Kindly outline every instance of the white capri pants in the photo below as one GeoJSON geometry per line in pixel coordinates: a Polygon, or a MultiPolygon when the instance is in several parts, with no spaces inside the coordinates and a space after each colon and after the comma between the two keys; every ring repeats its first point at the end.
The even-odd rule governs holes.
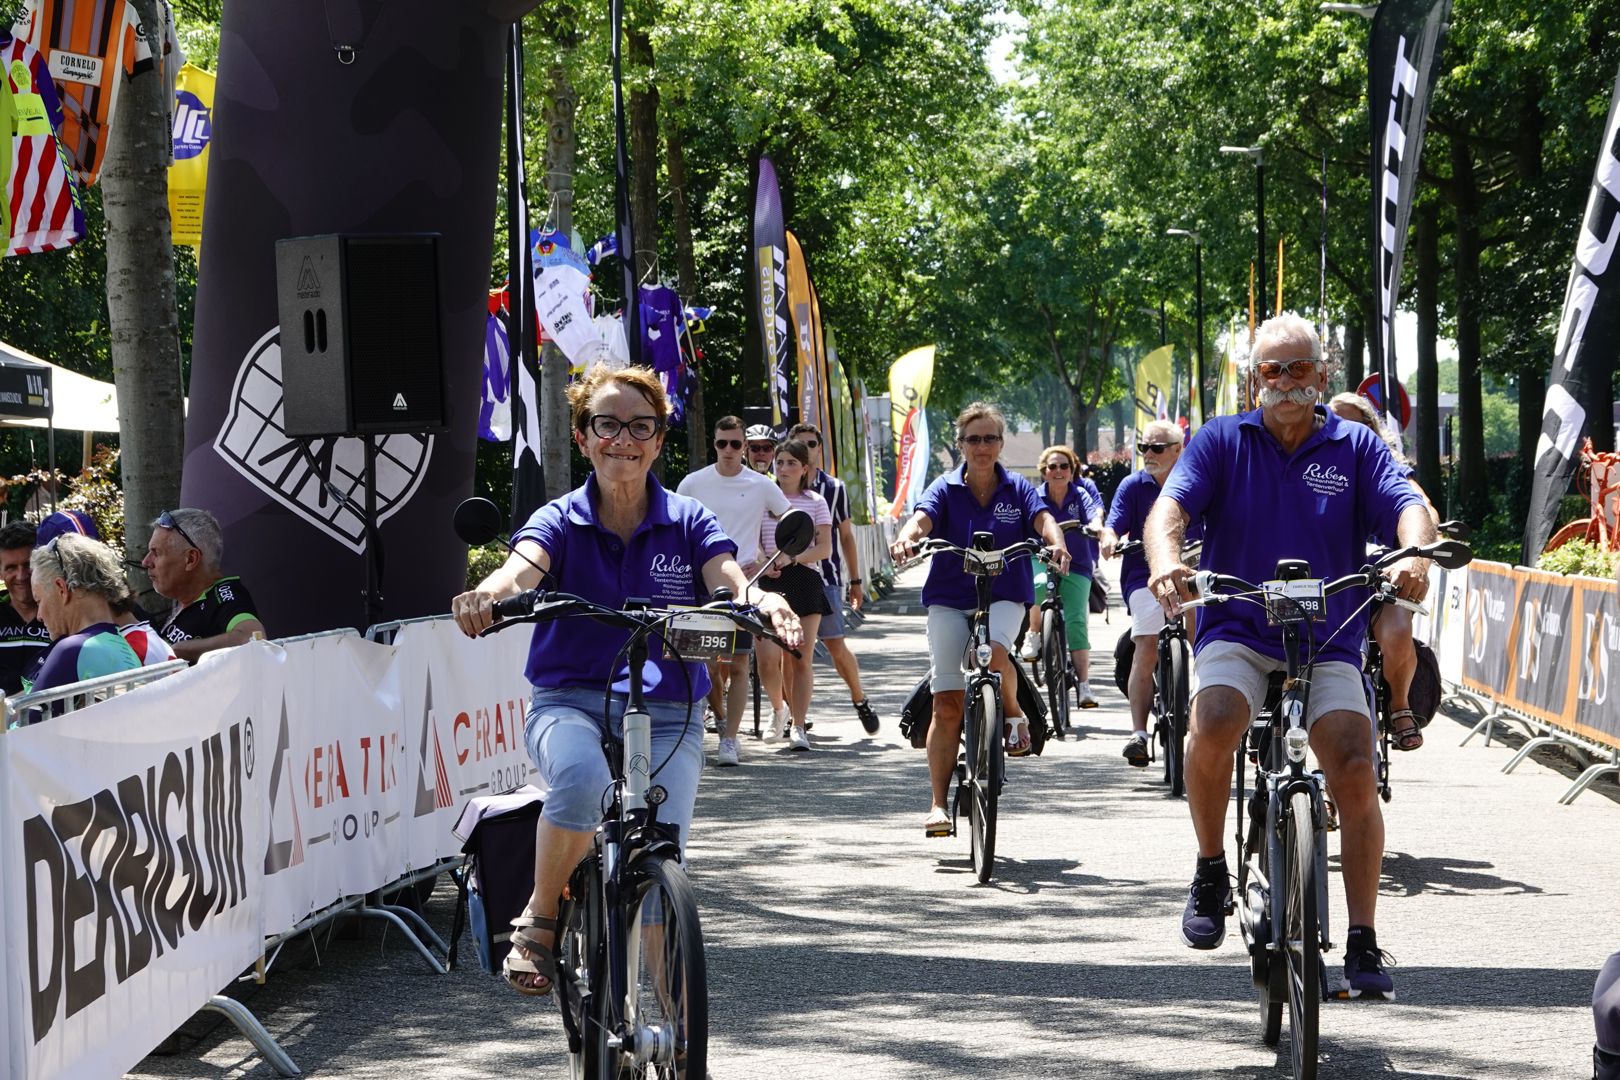
{"type": "MultiPolygon", "coordinates": [[[[964,690],[966,681],[963,669],[963,657],[969,641],[973,611],[932,604],[927,611],[927,634],[930,657],[930,689],[935,692],[964,690]]],[[[992,641],[1010,651],[1025,617],[1025,605],[1012,601],[993,601],[989,610],[989,635],[992,641]]]]}

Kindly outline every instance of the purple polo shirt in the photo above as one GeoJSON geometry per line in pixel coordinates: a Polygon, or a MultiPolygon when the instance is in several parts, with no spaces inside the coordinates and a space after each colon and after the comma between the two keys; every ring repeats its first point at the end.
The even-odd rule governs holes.
{"type": "MultiPolygon", "coordinates": [[[[1105,525],[1119,535],[1141,539],[1146,520],[1163,489],[1146,469],[1130,474],[1116,489],[1105,525]]],[[[1127,599],[1135,590],[1148,587],[1149,574],[1145,555],[1140,550],[1121,556],[1121,595],[1127,599]]],[[[1186,540],[1199,540],[1203,534],[1203,521],[1195,519],[1187,531],[1186,540]]]]}
{"type": "MultiPolygon", "coordinates": [[[[1422,503],[1383,442],[1369,429],[1318,407],[1315,413],[1326,421],[1290,456],[1263,425],[1261,410],[1207,421],[1183,453],[1162,490],[1194,520],[1202,518],[1206,526],[1201,567],[1259,583],[1274,578],[1277,559],[1307,560],[1313,577],[1329,579],[1356,572],[1365,562],[1367,536],[1393,542],[1402,511],[1422,503]]],[[[1251,603],[1233,602],[1199,610],[1196,653],[1212,640],[1233,641],[1280,660],[1283,655],[1280,629],[1266,626],[1264,609],[1251,603]]],[[[1319,658],[1359,664],[1369,618],[1365,608],[1319,654],[1319,658]]],[[[1328,600],[1326,621],[1314,624],[1318,645],[1368,599],[1364,590],[1348,590],[1328,600]]]]}
{"type": "MultiPolygon", "coordinates": [[[[1061,502],[1054,500],[1049,493],[1048,484],[1038,485],[1043,505],[1059,523],[1077,520],[1087,524],[1101,514],[1103,507],[1100,498],[1080,484],[1069,483],[1061,502]]],[[[1066,544],[1071,556],[1070,573],[1091,577],[1093,571],[1092,540],[1082,532],[1077,530],[1065,533],[1066,544]]]]}
{"type": "MultiPolygon", "coordinates": [[[[648,475],[648,513],[627,544],[598,521],[598,487],[593,473],[581,487],[539,508],[512,541],[535,540],[548,554],[552,573],[562,589],[610,607],[620,607],[629,598],[648,599],[655,607],[700,603],[708,596],[701,577],[702,567],[719,554],[736,555],[736,543],[725,534],[714,515],[694,499],[669,492],[648,475]]],[[[621,653],[630,632],[581,617],[535,624],[525,675],[536,688],[583,688],[601,691],[611,676],[615,691],[628,692],[628,667],[621,653]]],[[[663,659],[657,640],[649,643],[649,660],[643,672],[643,690],[649,699],[700,702],[710,687],[704,663],[686,664],[691,686],[677,663],[663,659]]]]}
{"type": "MultiPolygon", "coordinates": [[[[987,506],[981,506],[965,483],[965,464],[942,476],[926,489],[916,507],[932,521],[932,536],[963,547],[971,547],[974,532],[987,531],[993,534],[993,546],[998,549],[1038,535],[1033,524],[1037,516],[1047,509],[1034,484],[996,464],[998,484],[987,506]]],[[[969,611],[976,607],[975,579],[964,572],[961,557],[950,554],[934,555],[922,592],[923,605],[939,605],[969,611]]],[[[1012,566],[992,580],[991,598],[1033,604],[1033,576],[1025,569],[1012,566]]]]}

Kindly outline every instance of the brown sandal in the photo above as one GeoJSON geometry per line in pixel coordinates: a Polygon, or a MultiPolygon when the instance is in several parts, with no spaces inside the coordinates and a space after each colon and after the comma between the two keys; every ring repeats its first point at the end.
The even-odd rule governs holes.
{"type": "Polygon", "coordinates": [[[514,929],[510,937],[511,946],[503,962],[502,974],[511,987],[524,996],[549,996],[553,991],[557,975],[557,964],[554,947],[545,945],[526,931],[533,929],[551,931],[555,937],[557,926],[555,917],[522,915],[510,921],[514,929]],[[520,974],[546,980],[542,988],[519,980],[520,974]],[[518,955],[518,948],[530,955],[526,957],[518,955]]]}
{"type": "Polygon", "coordinates": [[[1423,745],[1424,737],[1417,721],[1416,714],[1409,708],[1390,713],[1389,720],[1392,741],[1396,749],[1402,751],[1410,751],[1418,749],[1423,745]],[[1397,722],[1404,718],[1408,722],[1405,726],[1397,722]]]}

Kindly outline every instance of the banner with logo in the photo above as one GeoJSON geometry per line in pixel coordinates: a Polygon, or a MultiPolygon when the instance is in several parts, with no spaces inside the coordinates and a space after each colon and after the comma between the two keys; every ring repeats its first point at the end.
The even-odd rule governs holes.
{"type": "Polygon", "coordinates": [[[1620,744],[1620,601],[1612,582],[1577,577],[1574,581],[1576,612],[1573,646],[1576,656],[1574,693],[1576,726],[1585,733],[1613,744],[1620,744]]]}
{"type": "Polygon", "coordinates": [[[1610,372],[1620,348],[1620,257],[1620,231],[1613,226],[1620,217],[1620,82],[1617,78],[1590,194],[1582,222],[1554,348],[1554,360],[1547,384],[1541,434],[1537,443],[1530,508],[1525,528],[1521,559],[1527,565],[1536,564],[1554,528],[1561,500],[1568,492],[1579,458],[1582,437],[1586,429],[1587,369],[1610,372]]]}
{"type": "MultiPolygon", "coordinates": [[[[840,404],[831,369],[836,358],[828,336],[832,332],[823,325],[818,295],[812,279],[810,286],[813,331],[812,340],[817,348],[817,362],[820,373],[821,409],[828,422],[823,429],[825,437],[823,445],[824,458],[823,465],[825,470],[835,475],[840,472],[842,456],[846,451],[839,435],[837,418],[840,404]]],[[[842,371],[837,374],[842,379],[842,371]]]]}
{"type": "Polygon", "coordinates": [[[1451,7],[1451,0],[1381,0],[1369,36],[1369,99],[1371,139],[1371,242],[1375,312],[1378,332],[1369,336],[1369,370],[1382,376],[1382,386],[1394,386],[1398,380],[1395,350],[1395,324],[1403,256],[1432,89],[1438,72],[1438,59],[1451,7]]]}
{"type": "Polygon", "coordinates": [[[1439,576],[1439,588],[1432,586],[1429,594],[1431,613],[1429,642],[1434,650],[1443,680],[1456,686],[1462,683],[1469,596],[1469,567],[1456,570],[1434,570],[1439,576]]]}
{"type": "Polygon", "coordinates": [[[215,82],[215,75],[187,63],[179,71],[176,84],[172,123],[172,161],[169,171],[169,207],[174,245],[197,247],[201,245],[206,184],[212,128],[215,82]]]}
{"type": "Polygon", "coordinates": [[[792,396],[789,383],[789,359],[792,341],[787,275],[787,241],[776,171],[770,159],[762,157],[759,161],[754,209],[750,291],[759,325],[770,424],[777,433],[783,433],[791,421],[792,396]]]}
{"type": "Polygon", "coordinates": [[[4,996],[10,1028],[6,1077],[120,1076],[260,955],[265,929],[262,918],[264,813],[271,733],[262,710],[264,687],[280,684],[281,653],[272,646],[256,646],[220,654],[197,667],[85,710],[10,732],[0,739],[0,787],[5,793],[0,883],[5,932],[4,996]]]}
{"type": "Polygon", "coordinates": [[[787,265],[788,305],[793,328],[797,378],[796,419],[811,424],[823,433],[824,468],[831,472],[831,464],[826,464],[828,449],[825,441],[829,428],[827,421],[823,352],[819,341],[812,303],[813,291],[802,249],[795,235],[790,229],[786,234],[788,256],[787,265]]]}
{"type": "Polygon", "coordinates": [[[901,357],[891,366],[890,379],[891,423],[894,435],[896,462],[896,485],[890,515],[899,518],[911,508],[907,505],[925,461],[927,446],[924,412],[931,387],[936,349],[933,344],[912,350],[901,357]]]}
{"type": "Polygon", "coordinates": [[[852,520],[857,524],[870,524],[865,471],[863,464],[864,453],[857,410],[858,404],[849,379],[837,354],[835,335],[830,328],[826,331],[827,367],[834,420],[832,427],[836,432],[836,474],[848,489],[852,520]]]}
{"type": "Polygon", "coordinates": [[[420,868],[461,850],[452,830],[462,806],[471,797],[508,791],[530,781],[530,764],[523,740],[523,727],[531,688],[523,674],[531,633],[518,628],[483,639],[468,639],[448,620],[406,624],[395,639],[404,745],[400,794],[405,830],[404,865],[420,868]]]}
{"type": "Polygon", "coordinates": [[[1469,564],[1466,610],[1465,650],[1463,659],[1461,685],[1478,693],[1499,698],[1508,693],[1513,633],[1517,608],[1517,583],[1511,568],[1501,564],[1475,561],[1469,564]]]}
{"type": "Polygon", "coordinates": [[[1531,570],[1515,569],[1512,574],[1519,588],[1513,648],[1512,679],[1508,692],[1509,700],[1531,716],[1554,723],[1569,717],[1570,679],[1574,669],[1574,585],[1569,577],[1531,570]]]}
{"type": "Polygon", "coordinates": [[[1174,383],[1173,346],[1164,345],[1146,354],[1137,364],[1134,391],[1136,409],[1134,423],[1139,439],[1147,424],[1157,420],[1171,420],[1171,395],[1174,383]]]}

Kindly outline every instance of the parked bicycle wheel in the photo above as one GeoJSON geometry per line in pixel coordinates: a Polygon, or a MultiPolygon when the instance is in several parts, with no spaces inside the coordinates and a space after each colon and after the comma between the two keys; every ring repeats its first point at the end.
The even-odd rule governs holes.
{"type": "Polygon", "coordinates": [[[1190,719],[1188,666],[1190,661],[1185,641],[1174,640],[1165,658],[1164,699],[1168,714],[1165,718],[1166,777],[1173,797],[1185,796],[1184,759],[1186,738],[1190,719]]]}
{"type": "Polygon", "coordinates": [[[981,884],[989,882],[993,873],[997,820],[997,804],[1004,767],[1003,718],[997,690],[993,683],[986,681],[980,685],[970,707],[973,714],[973,763],[969,773],[970,796],[969,805],[972,861],[977,879],[981,884]]]}
{"type": "Polygon", "coordinates": [[[555,993],[561,1009],[567,1038],[570,1080],[595,1080],[603,1074],[606,1036],[596,1022],[589,987],[606,983],[606,939],[604,927],[605,896],[602,887],[598,857],[594,852],[577,867],[558,906],[558,978],[555,993]]]}
{"type": "Polygon", "coordinates": [[[606,1072],[607,1077],[668,1080],[703,1080],[707,1074],[707,1047],[708,1021],[706,971],[701,930],[695,896],[682,865],[676,859],[654,855],[636,867],[631,883],[634,901],[629,907],[629,932],[626,936],[628,983],[623,1020],[633,1036],[632,1045],[616,1054],[616,1068],[606,1072]]]}
{"type": "Polygon", "coordinates": [[[1038,666],[1044,669],[1049,718],[1054,732],[1060,739],[1066,735],[1070,727],[1069,661],[1065,630],[1057,611],[1049,609],[1043,615],[1041,634],[1041,662],[1038,666]]]}
{"type": "Polygon", "coordinates": [[[1288,891],[1282,940],[1288,968],[1288,999],[1292,1064],[1295,1080],[1315,1080],[1317,1069],[1319,1012],[1322,998],[1319,926],[1315,872],[1315,840],[1312,799],[1308,792],[1298,791],[1290,796],[1285,831],[1285,880],[1288,891]]]}

